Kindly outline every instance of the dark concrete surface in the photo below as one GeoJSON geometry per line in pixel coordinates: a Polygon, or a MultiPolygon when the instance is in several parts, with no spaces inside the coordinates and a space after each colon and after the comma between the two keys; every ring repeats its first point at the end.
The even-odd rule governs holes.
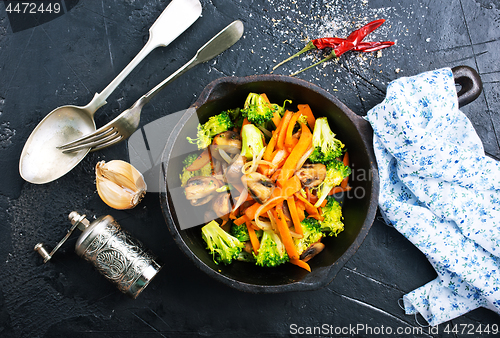
{"type": "MultiPolygon", "coordinates": [[[[425,323],[421,317],[407,316],[397,303],[403,295],[435,278],[435,272],[424,256],[396,231],[377,219],[363,244],[330,285],[317,291],[266,295],[247,294],[234,290],[207,277],[184,256],[173,241],[164,222],[157,194],[150,193],[138,207],[129,211],[118,211],[105,206],[95,191],[93,169],[97,160],[128,159],[127,142],[91,154],[66,176],[46,185],[34,185],[23,181],[18,172],[19,155],[28,136],[41,119],[54,108],[64,104],[84,105],[108,84],[135,55],[147,40],[149,27],[168,4],[169,0],[77,1],[64,0],[64,14],[48,20],[39,17],[35,23],[12,24],[5,10],[8,2],[0,2],[0,255],[0,337],[156,337],[201,336],[230,337],[282,336],[291,335],[290,326],[313,327],[325,324],[340,328],[359,325],[413,329],[425,323]],[[125,229],[141,240],[167,264],[138,300],[130,300],[73,252],[76,235],[45,265],[32,249],[41,240],[53,247],[68,230],[67,213],[76,209],[91,216],[113,215],[125,229]]],[[[243,20],[246,30],[243,38],[227,52],[208,63],[201,65],[179,78],[146,106],[141,117],[141,125],[188,107],[210,81],[223,76],[241,76],[269,73],[274,64],[301,48],[308,39],[328,35],[346,36],[358,23],[384,17],[388,21],[369,39],[397,41],[396,45],[378,54],[346,54],[337,62],[330,62],[298,76],[331,92],[360,116],[383,99],[386,86],[392,79],[446,66],[468,65],[478,70],[484,84],[484,91],[478,99],[462,109],[472,121],[490,156],[500,158],[499,138],[500,128],[500,62],[500,4],[499,0],[400,1],[376,0],[338,1],[232,0],[202,0],[203,15],[196,23],[168,47],[155,50],[133,71],[96,114],[97,124],[102,125],[128,107],[143,94],[190,59],[198,48],[222,28],[237,18],[243,20]]],[[[500,317],[489,310],[478,309],[446,324],[482,326],[500,324],[500,317]]],[[[319,53],[310,53],[277,70],[277,74],[289,74],[319,58],[319,53]]],[[[446,333],[442,324],[437,334],[424,327],[422,334],[403,334],[398,336],[466,337],[466,332],[446,333]]]]}

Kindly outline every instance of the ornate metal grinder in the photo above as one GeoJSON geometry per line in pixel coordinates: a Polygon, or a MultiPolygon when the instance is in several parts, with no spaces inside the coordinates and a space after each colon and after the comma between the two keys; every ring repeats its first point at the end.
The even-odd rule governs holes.
{"type": "Polygon", "coordinates": [[[93,264],[98,271],[117,286],[119,290],[135,299],[161,269],[161,264],[157,262],[156,257],[150,252],[144,249],[142,243],[135,239],[125,231],[121,230],[120,226],[112,216],[108,215],[100,217],[91,223],[82,215],[73,210],[68,216],[72,226],[66,235],[50,253],[43,243],[36,244],[34,249],[44,258],[44,263],[48,262],[59,248],[70,236],[77,227],[82,233],[78,239],[75,248],[77,254],[93,264]]]}

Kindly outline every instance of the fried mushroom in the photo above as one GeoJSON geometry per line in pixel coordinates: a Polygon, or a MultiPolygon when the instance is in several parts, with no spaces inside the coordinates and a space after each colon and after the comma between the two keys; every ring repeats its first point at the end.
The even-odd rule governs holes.
{"type": "Polygon", "coordinates": [[[212,200],[217,189],[221,187],[222,183],[218,180],[216,178],[203,176],[196,176],[189,179],[186,183],[185,190],[185,194],[186,198],[190,201],[192,205],[197,206],[202,205],[212,200]]]}
{"type": "Polygon", "coordinates": [[[323,182],[326,176],[326,166],[323,164],[304,164],[301,169],[296,172],[297,177],[299,178],[303,186],[311,188],[317,186],[323,182]]]}
{"type": "Polygon", "coordinates": [[[216,215],[219,217],[225,216],[231,212],[231,203],[230,194],[228,193],[222,193],[213,201],[212,208],[216,215]]]}
{"type": "Polygon", "coordinates": [[[219,160],[224,160],[220,154],[219,149],[222,150],[229,155],[235,154],[239,154],[241,152],[242,144],[241,137],[239,133],[232,131],[226,131],[215,136],[212,142],[212,146],[211,150],[212,152],[212,156],[219,160]]]}
{"type": "Polygon", "coordinates": [[[242,173],[242,169],[246,162],[246,157],[242,156],[243,155],[238,155],[238,156],[233,162],[227,169],[225,174],[229,182],[236,181],[240,180],[243,174],[242,173]]]}
{"type": "Polygon", "coordinates": [[[257,172],[252,172],[254,173],[247,174],[242,177],[242,183],[247,186],[248,191],[254,200],[262,204],[271,197],[275,186],[271,179],[266,176],[261,174],[257,172]]]}
{"type": "Polygon", "coordinates": [[[311,259],[318,254],[323,250],[325,246],[322,242],[317,242],[312,244],[300,255],[300,259],[305,262],[309,261],[311,259]]]}

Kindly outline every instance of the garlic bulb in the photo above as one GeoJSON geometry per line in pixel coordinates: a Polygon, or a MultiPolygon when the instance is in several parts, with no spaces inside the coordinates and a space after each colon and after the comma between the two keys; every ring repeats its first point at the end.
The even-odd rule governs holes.
{"type": "Polygon", "coordinates": [[[129,163],[119,160],[113,160],[107,163],[104,161],[98,162],[96,166],[96,182],[98,194],[107,205],[113,208],[121,210],[126,209],[130,209],[136,206],[145,195],[147,187],[144,179],[141,173],[129,163]]]}

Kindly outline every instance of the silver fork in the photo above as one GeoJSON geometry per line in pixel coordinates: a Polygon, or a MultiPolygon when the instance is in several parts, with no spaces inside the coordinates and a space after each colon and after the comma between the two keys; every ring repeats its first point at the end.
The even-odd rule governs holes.
{"type": "Polygon", "coordinates": [[[92,151],[103,149],[124,140],[134,133],[139,124],[141,111],[144,105],[148,102],[165,87],[171,82],[190,69],[195,66],[210,60],[230,47],[240,39],[243,34],[243,24],[240,20],[236,20],[221,31],[197,51],[196,55],[188,62],[151,90],[136,101],[131,107],[124,111],[114,119],[94,132],[58,147],[63,153],[67,153],[90,147],[92,151]]]}

